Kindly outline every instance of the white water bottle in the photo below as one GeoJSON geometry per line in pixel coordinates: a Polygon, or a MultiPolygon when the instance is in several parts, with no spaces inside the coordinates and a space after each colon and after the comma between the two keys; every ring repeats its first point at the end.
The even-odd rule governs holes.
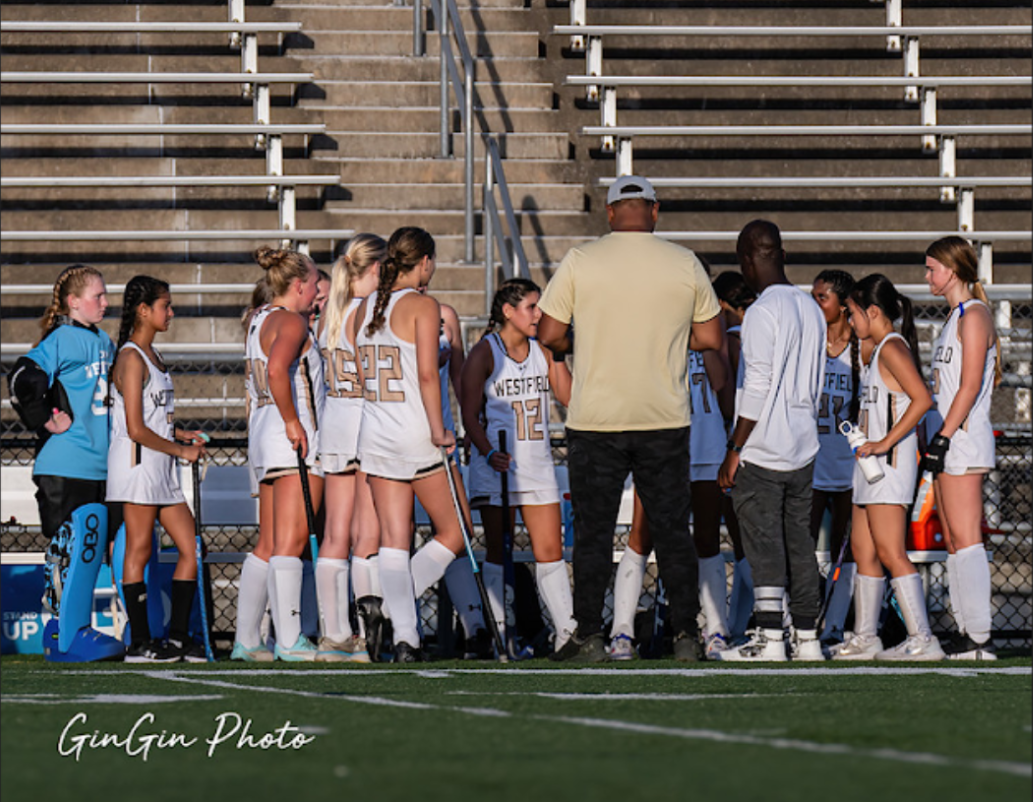
{"type": "MultiPolygon", "coordinates": [[[[884,478],[884,472],[875,455],[868,455],[857,460],[864,475],[869,484],[873,484],[884,478]]],[[[856,456],[857,449],[868,441],[863,432],[848,421],[843,421],[839,427],[839,431],[847,438],[852,451],[856,456]]]]}

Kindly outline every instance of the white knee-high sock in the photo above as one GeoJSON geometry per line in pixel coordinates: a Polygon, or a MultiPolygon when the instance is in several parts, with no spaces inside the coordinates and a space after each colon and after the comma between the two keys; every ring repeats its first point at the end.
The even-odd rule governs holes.
{"type": "Polygon", "coordinates": [[[465,637],[469,639],[480,629],[485,629],[480,596],[469,560],[464,557],[453,560],[445,570],[444,577],[450,598],[462,625],[465,637]]]}
{"type": "Polygon", "coordinates": [[[270,596],[273,601],[272,611],[277,644],[284,648],[293,648],[301,635],[301,600],[303,577],[303,566],[300,557],[274,556],[269,560],[269,576],[270,596]]]}
{"type": "Polygon", "coordinates": [[[494,618],[500,635],[505,639],[505,633],[504,582],[503,567],[499,564],[484,562],[482,568],[482,576],[491,607],[491,612],[494,618]]]}
{"type": "Polygon", "coordinates": [[[733,584],[729,602],[729,611],[728,616],[730,635],[733,639],[742,637],[745,633],[754,605],[754,592],[751,568],[747,558],[736,561],[733,574],[733,584]]]}
{"type": "Polygon", "coordinates": [[[822,635],[823,639],[835,632],[842,634],[854,590],[856,563],[842,563],[839,578],[835,585],[826,612],[825,623],[822,635]]]}
{"type": "Polygon", "coordinates": [[[320,557],[317,561],[316,570],[316,586],[322,625],[321,629],[324,636],[336,642],[342,642],[351,637],[352,633],[349,617],[349,564],[347,560],[320,557]]]}
{"type": "Polygon", "coordinates": [[[613,594],[614,612],[611,630],[611,638],[622,635],[630,638],[634,637],[634,620],[641,596],[648,555],[641,555],[630,548],[625,548],[616,572],[613,594]]]}
{"type": "Polygon", "coordinates": [[[419,599],[425,591],[443,577],[447,568],[455,560],[455,554],[434,537],[416,552],[411,561],[411,569],[414,586],[415,597],[419,599]]]}
{"type": "Polygon", "coordinates": [[[966,628],[963,613],[963,606],[961,600],[961,579],[959,575],[957,554],[947,554],[946,565],[948,576],[948,588],[951,611],[957,628],[960,634],[966,634],[966,628]]]}
{"type": "Polygon", "coordinates": [[[956,551],[957,574],[960,580],[960,606],[967,636],[980,645],[989,639],[992,626],[991,593],[991,578],[986,552],[981,543],[956,551]]]}
{"type": "Polygon", "coordinates": [[[411,571],[409,554],[407,550],[381,547],[379,551],[379,566],[384,602],[392,618],[395,643],[404,642],[414,647],[420,647],[420,640],[417,628],[416,602],[411,571]]]}
{"type": "Polygon", "coordinates": [[[253,649],[262,644],[261,631],[261,622],[269,601],[268,574],[270,564],[250,553],[245,559],[241,569],[237,604],[236,641],[249,649],[253,649]]]}
{"type": "Polygon", "coordinates": [[[726,613],[727,605],[727,584],[724,557],[719,554],[713,557],[700,559],[698,573],[701,608],[706,622],[704,631],[707,635],[718,634],[727,637],[729,633],[726,613]]]}
{"type": "Polygon", "coordinates": [[[575,631],[577,623],[573,615],[572,591],[566,564],[562,559],[554,562],[536,563],[536,582],[539,593],[544,600],[555,630],[555,649],[561,648],[575,631]]]}
{"type": "Polygon", "coordinates": [[[878,623],[885,591],[885,577],[873,577],[857,574],[855,579],[854,594],[854,602],[855,618],[854,631],[856,635],[871,637],[878,634],[878,623]]]}
{"type": "Polygon", "coordinates": [[[931,637],[931,631],[928,621],[924,586],[920,575],[916,573],[894,578],[890,581],[904,617],[909,636],[931,637]]]}

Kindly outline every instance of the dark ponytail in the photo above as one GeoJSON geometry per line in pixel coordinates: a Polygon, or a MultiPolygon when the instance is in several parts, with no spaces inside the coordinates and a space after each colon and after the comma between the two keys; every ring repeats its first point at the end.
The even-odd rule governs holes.
{"type": "Polygon", "coordinates": [[[856,283],[850,297],[862,310],[876,305],[892,323],[901,319],[901,333],[910,348],[913,361],[921,374],[922,368],[918,347],[917,330],[915,326],[912,303],[908,297],[900,293],[886,276],[876,273],[867,276],[856,283]]]}
{"type": "Polygon", "coordinates": [[[381,264],[378,286],[371,320],[366,330],[367,336],[372,336],[384,326],[386,309],[390,299],[390,295],[399,276],[409,273],[426,257],[435,258],[435,243],[433,237],[423,229],[416,227],[402,227],[393,233],[387,244],[386,256],[381,264]]]}

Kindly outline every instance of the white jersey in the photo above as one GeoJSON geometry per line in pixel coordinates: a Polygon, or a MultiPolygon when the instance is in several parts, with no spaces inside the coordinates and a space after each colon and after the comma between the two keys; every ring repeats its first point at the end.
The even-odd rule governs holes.
{"type": "Polygon", "coordinates": [[[790,285],[773,285],[766,288],[745,313],[741,331],[742,345],[736,401],[736,415],[756,422],[741,452],[741,462],[772,470],[785,472],[798,470],[811,463],[818,451],[817,416],[824,379],[826,328],[824,316],[810,295],[790,285]]]}
{"type": "MultiPolygon", "coordinates": [[[[125,400],[113,381],[111,387],[112,406],[110,416],[110,443],[108,453],[108,473],[106,497],[107,501],[163,506],[185,502],[173,456],[143,446],[130,438],[127,425],[125,400]]],[[[143,418],[145,426],[161,437],[170,440],[174,438],[174,403],[173,384],[168,372],[154,364],[143,350],[131,341],[122,346],[137,351],[143,359],[147,369],[142,392],[143,418]]]]}
{"type": "Polygon", "coordinates": [[[859,346],[852,341],[838,356],[826,355],[824,388],[821,395],[818,419],[819,450],[815,461],[813,481],[813,489],[828,492],[849,491],[852,486],[855,459],[846,437],[839,432],[839,425],[849,417],[854,388],[852,362],[854,350],[859,346]]]}
{"type": "MultiPolygon", "coordinates": [[[[876,457],[885,475],[882,479],[870,485],[855,459],[853,479],[853,502],[858,505],[877,504],[893,504],[910,505],[915,497],[918,457],[916,430],[912,429],[885,454],[876,457]]],[[[882,347],[890,340],[895,338],[907,343],[902,336],[894,332],[887,335],[874,349],[869,364],[862,367],[862,390],[860,398],[859,426],[869,441],[882,440],[910,407],[911,399],[905,392],[891,392],[882,378],[879,362],[882,347]]]]}
{"type": "MultiPolygon", "coordinates": [[[[708,378],[702,352],[688,351],[688,374],[691,409],[690,444],[690,461],[693,469],[704,466],[720,466],[725,456],[727,439],[724,421],[718,402],[717,395],[713,389],[708,378]]],[[[696,470],[691,478],[695,481],[710,480],[709,471],[705,476],[696,470]]],[[[715,480],[717,473],[715,469],[713,477],[715,480]]]]}
{"type": "MultiPolygon", "coordinates": [[[[508,484],[512,503],[521,503],[517,494],[546,493],[538,498],[558,501],[558,486],[549,436],[550,387],[548,361],[540,344],[530,339],[527,357],[519,362],[509,356],[499,335],[493,332],[485,336],[492,350],[493,369],[484,386],[484,407],[482,413],[486,435],[493,448],[499,449],[499,431],[506,431],[507,451],[511,457],[508,484]]],[[[501,500],[501,475],[490,467],[485,458],[471,460],[470,482],[472,497],[493,496],[501,500]]]]}
{"type": "Polygon", "coordinates": [[[432,443],[429,423],[420,390],[415,343],[404,341],[393,332],[391,325],[393,313],[399,299],[417,291],[413,288],[393,292],[385,310],[383,326],[371,336],[365,332],[374,312],[376,296],[371,296],[358,332],[356,344],[364,379],[364,404],[358,444],[359,459],[363,471],[370,475],[399,480],[410,480],[442,464],[441,450],[432,443]]]}
{"type": "Polygon", "coordinates": [[[328,332],[325,326],[320,334],[319,343],[323,361],[323,368],[326,397],[323,415],[323,424],[320,434],[320,463],[325,473],[343,473],[357,466],[358,441],[363,405],[362,388],[359,382],[356,363],[354,343],[349,339],[347,321],[362,302],[363,298],[354,298],[345,311],[338,341],[332,345],[327,342],[328,332]]]}
{"type": "MultiPolygon", "coordinates": [[[[257,311],[250,321],[245,345],[246,383],[249,409],[248,426],[248,457],[256,478],[262,482],[269,474],[297,468],[297,457],[286,435],[285,423],[275,403],[268,385],[268,357],[262,348],[260,340],[261,329],[271,313],[284,308],[267,306],[257,311]]],[[[294,404],[308,441],[306,464],[319,473],[320,429],[325,399],[322,359],[315,339],[310,334],[307,345],[300,357],[291,363],[289,370],[294,404]]]]}
{"type": "MultiPolygon", "coordinates": [[[[960,475],[973,470],[987,470],[994,467],[996,461],[995,442],[990,416],[997,347],[995,343],[986,353],[980,389],[972,408],[962,425],[951,438],[951,444],[945,459],[945,472],[952,475],[960,475]]],[[[959,327],[966,305],[983,304],[974,298],[952,310],[934,345],[932,368],[932,395],[935,409],[927,417],[927,433],[930,438],[938,432],[960,388],[962,355],[959,327]]]]}

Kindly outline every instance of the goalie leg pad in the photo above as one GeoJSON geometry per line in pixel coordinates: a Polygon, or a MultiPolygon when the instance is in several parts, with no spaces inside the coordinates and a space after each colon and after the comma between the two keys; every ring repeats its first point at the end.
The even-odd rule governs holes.
{"type": "Polygon", "coordinates": [[[77,632],[91,623],[94,589],[107,544],[107,510],[104,504],[86,504],[74,510],[71,516],[67,546],[68,563],[66,569],[59,572],[61,594],[58,617],[60,627],[58,647],[63,653],[68,651],[77,632]]]}

